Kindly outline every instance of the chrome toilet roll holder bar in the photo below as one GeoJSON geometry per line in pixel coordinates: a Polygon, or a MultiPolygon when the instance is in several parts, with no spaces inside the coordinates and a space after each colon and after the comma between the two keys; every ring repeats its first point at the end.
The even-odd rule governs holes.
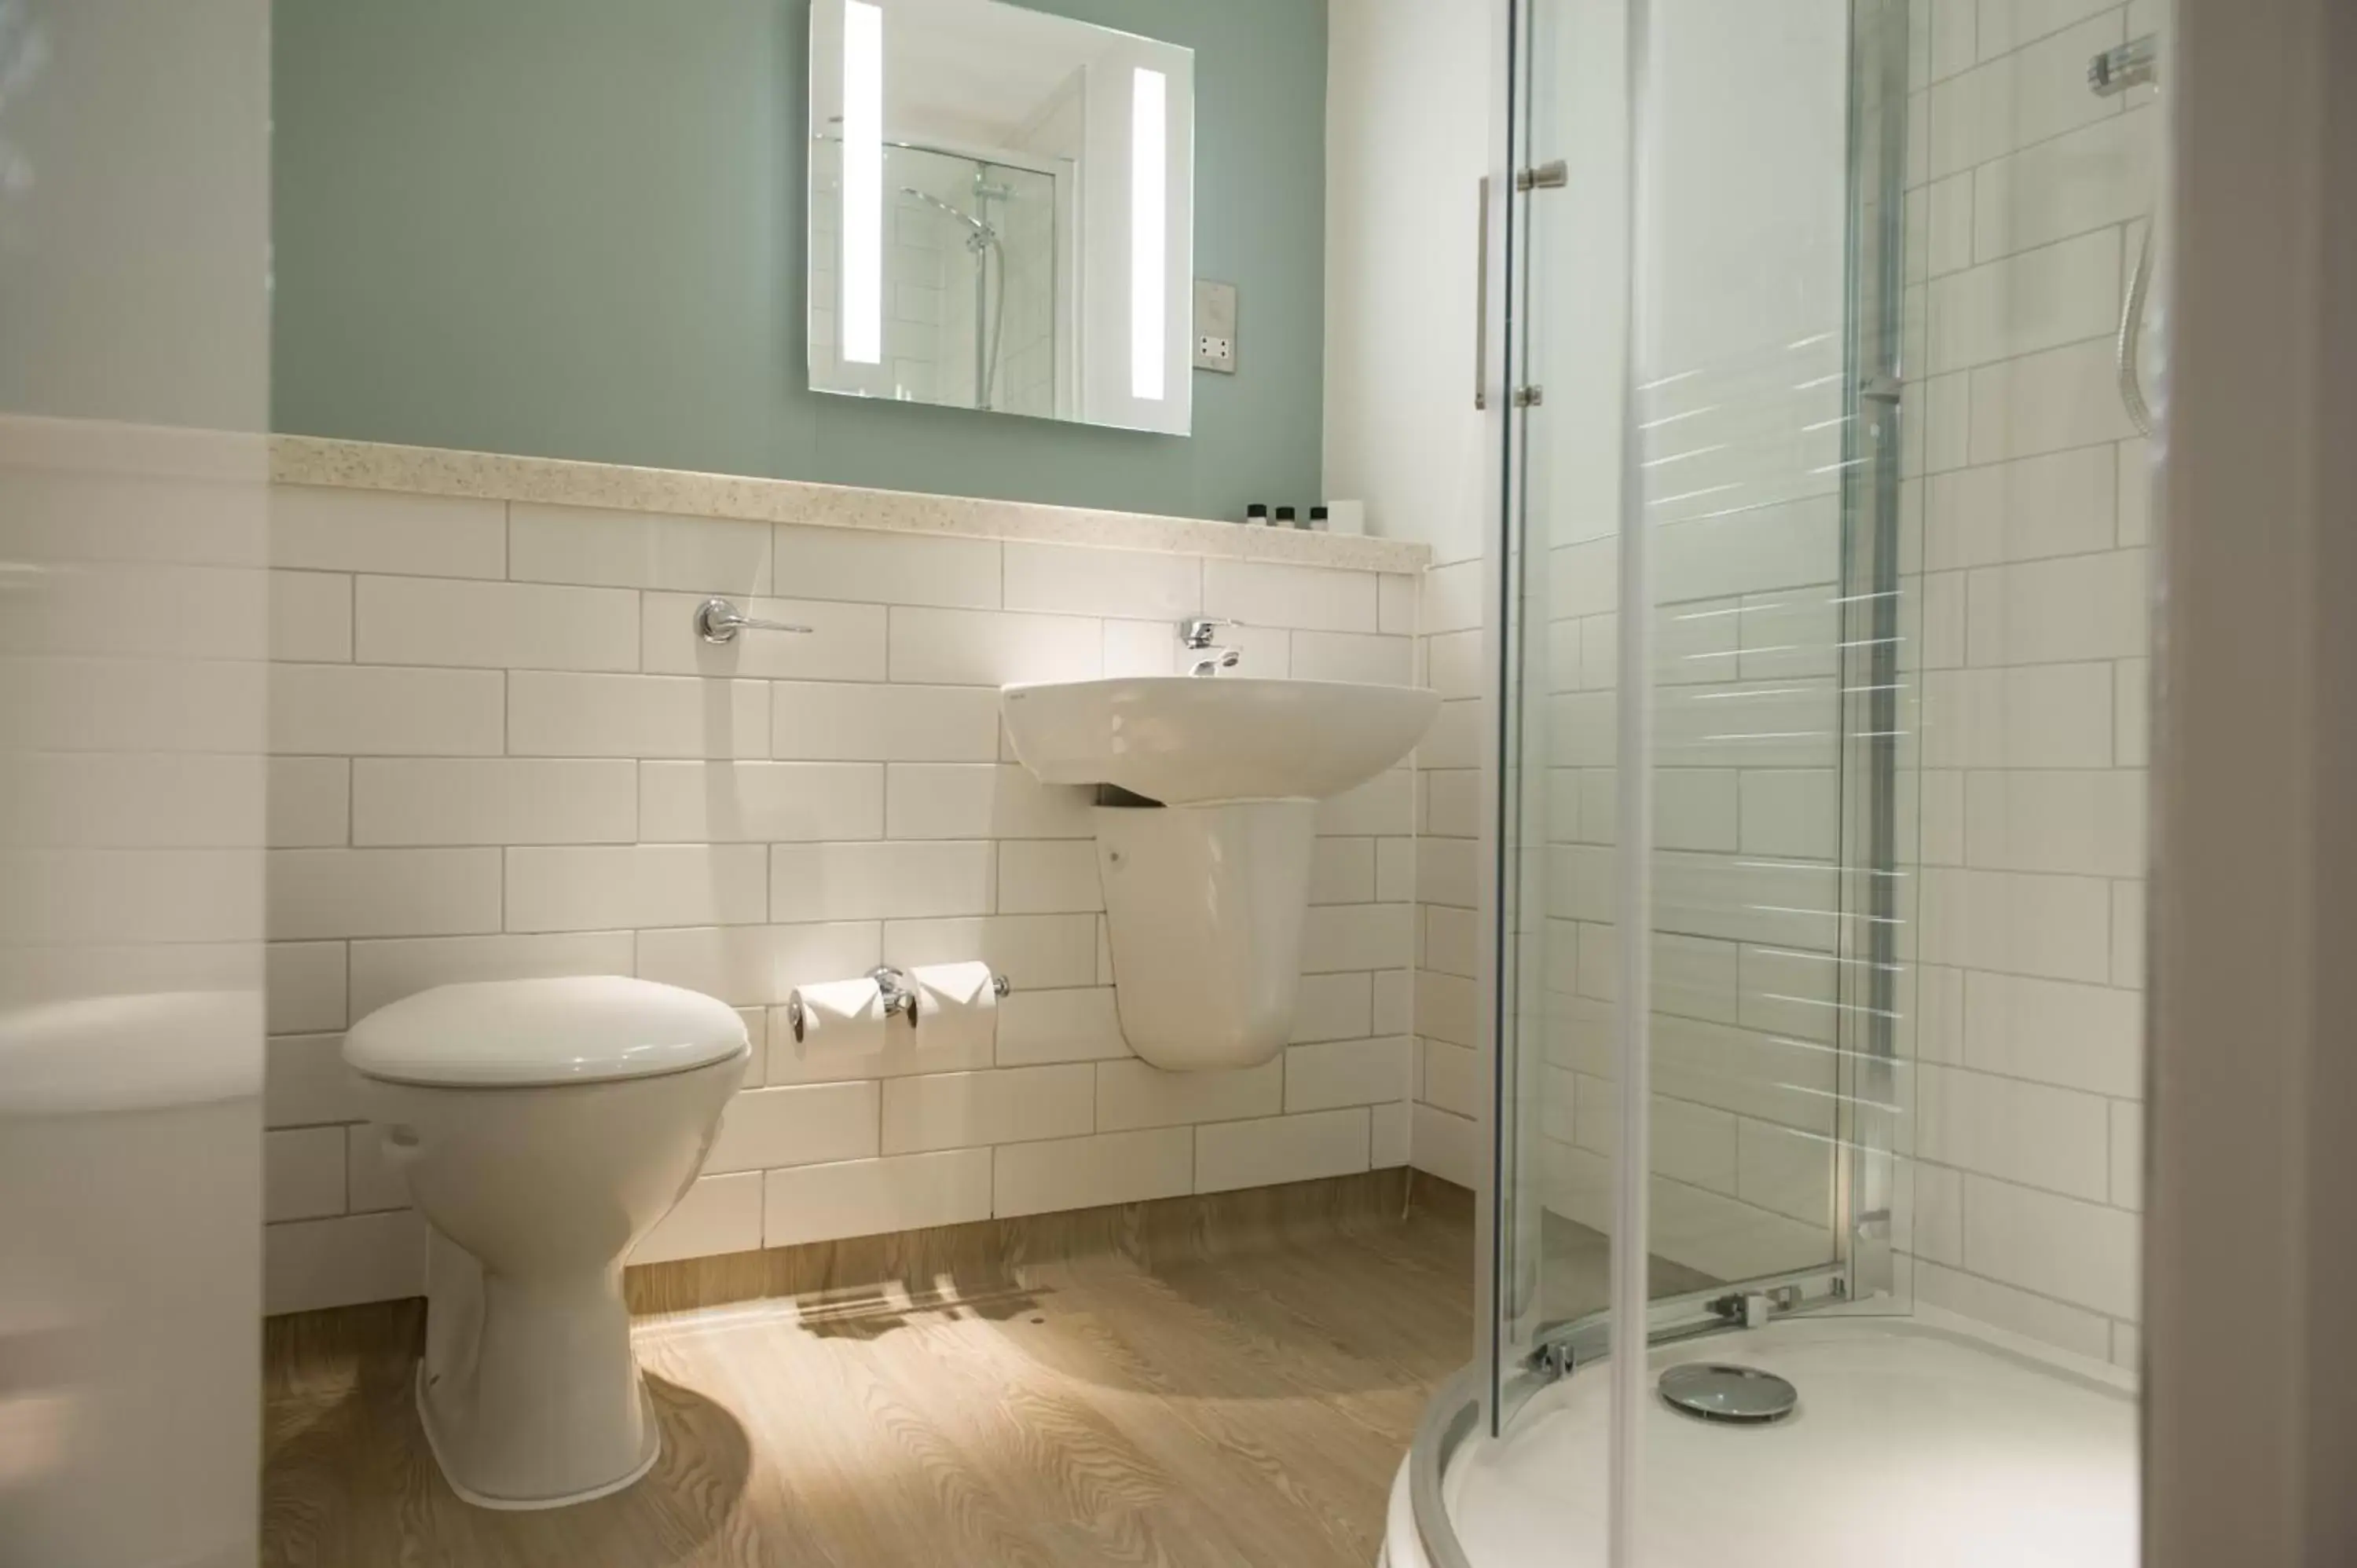
{"type": "MultiPolygon", "coordinates": [[[[877,985],[886,1019],[904,1014],[913,1030],[920,1019],[917,993],[909,984],[906,972],[889,965],[879,965],[868,972],[866,978],[877,985]]],[[[790,996],[786,1013],[796,1042],[802,1042],[805,1033],[805,1023],[800,995],[790,996]]],[[[1006,975],[994,972],[990,986],[995,996],[1003,999],[1011,993],[1011,985],[1006,975]]]]}

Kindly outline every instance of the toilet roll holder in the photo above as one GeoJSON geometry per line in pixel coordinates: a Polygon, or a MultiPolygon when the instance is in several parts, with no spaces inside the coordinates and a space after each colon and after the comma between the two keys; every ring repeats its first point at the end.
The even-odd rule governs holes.
{"type": "MultiPolygon", "coordinates": [[[[905,1014],[912,1029],[919,1024],[918,993],[909,986],[906,972],[890,965],[878,965],[868,972],[866,978],[877,985],[885,1018],[905,1014]]],[[[804,1018],[800,995],[790,996],[786,1015],[797,1043],[804,1039],[804,1018]]],[[[1003,999],[1011,993],[1011,984],[1004,974],[993,972],[990,986],[995,996],[1003,999]]]]}

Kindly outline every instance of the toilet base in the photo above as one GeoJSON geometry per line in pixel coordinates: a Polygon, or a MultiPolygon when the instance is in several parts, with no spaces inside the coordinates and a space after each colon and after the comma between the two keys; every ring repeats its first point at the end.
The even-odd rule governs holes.
{"type": "Polygon", "coordinates": [[[522,1280],[491,1274],[460,1245],[429,1227],[425,1347],[415,1382],[416,1405],[437,1465],[458,1496],[482,1507],[516,1509],[555,1508],[616,1492],[643,1476],[661,1452],[653,1402],[634,1355],[618,1260],[611,1265],[522,1280]]]}
{"type": "Polygon", "coordinates": [[[583,1489],[553,1496],[530,1498],[498,1497],[479,1493],[460,1481],[444,1453],[442,1439],[437,1435],[436,1417],[427,1396],[427,1366],[421,1359],[414,1380],[414,1403],[431,1452],[445,1479],[462,1501],[489,1510],[526,1511],[561,1508],[602,1498],[624,1490],[643,1477],[661,1457],[661,1434],[652,1401],[641,1380],[637,1391],[644,1420],[640,1458],[630,1470],[616,1478],[583,1489]]]}

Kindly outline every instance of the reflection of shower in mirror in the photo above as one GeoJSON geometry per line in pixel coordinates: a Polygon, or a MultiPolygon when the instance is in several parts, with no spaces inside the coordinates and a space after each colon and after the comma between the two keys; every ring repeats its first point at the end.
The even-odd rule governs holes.
{"type": "Polygon", "coordinates": [[[989,412],[996,378],[998,353],[1003,342],[1006,289],[1005,252],[998,231],[986,219],[991,200],[1010,200],[1015,193],[1012,186],[990,182],[984,168],[976,167],[972,196],[978,213],[970,213],[915,186],[901,186],[899,193],[938,211],[966,229],[964,247],[973,259],[974,322],[973,345],[974,394],[971,406],[989,412]],[[985,301],[991,298],[992,260],[996,259],[997,285],[994,303],[985,310],[985,301]],[[992,322],[986,334],[980,328],[986,313],[992,322]]]}

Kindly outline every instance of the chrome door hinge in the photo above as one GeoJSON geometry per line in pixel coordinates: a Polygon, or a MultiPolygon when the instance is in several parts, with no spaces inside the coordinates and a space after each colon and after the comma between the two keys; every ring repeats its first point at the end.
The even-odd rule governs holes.
{"type": "Polygon", "coordinates": [[[1559,159],[1518,170],[1513,180],[1517,192],[1527,192],[1536,189],[1562,188],[1567,185],[1567,163],[1559,159]]]}
{"type": "Polygon", "coordinates": [[[1517,408],[1525,408],[1542,405],[1544,401],[1544,387],[1535,383],[1514,388],[1511,395],[1512,405],[1517,408]]]}
{"type": "Polygon", "coordinates": [[[1861,379],[1858,389],[1858,395],[1865,400],[1894,403],[1901,401],[1903,384],[1900,377],[1875,373],[1861,379]]]}

